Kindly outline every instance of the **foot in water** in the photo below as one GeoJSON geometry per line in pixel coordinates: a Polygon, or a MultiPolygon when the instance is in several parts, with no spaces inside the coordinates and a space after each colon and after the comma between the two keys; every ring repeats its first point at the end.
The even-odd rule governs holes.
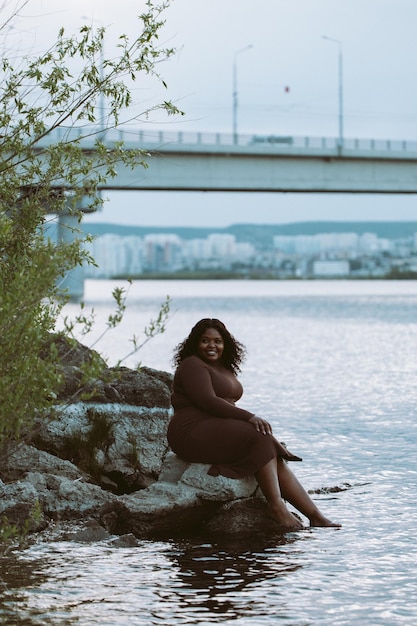
{"type": "Polygon", "coordinates": [[[269,506],[268,511],[269,517],[273,519],[280,527],[287,532],[295,531],[304,529],[303,523],[298,517],[287,510],[283,511],[275,512],[269,506]]]}
{"type": "Polygon", "coordinates": [[[332,521],[320,514],[310,518],[310,527],[327,527],[340,528],[343,526],[340,524],[332,521]]]}

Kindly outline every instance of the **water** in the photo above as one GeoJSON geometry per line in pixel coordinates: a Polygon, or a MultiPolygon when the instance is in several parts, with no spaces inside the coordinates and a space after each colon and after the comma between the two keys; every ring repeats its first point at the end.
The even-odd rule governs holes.
{"type": "MultiPolygon", "coordinates": [[[[172,371],[172,349],[201,317],[220,317],[249,351],[241,377],[246,392],[239,405],[254,409],[273,423],[275,433],[305,460],[293,467],[305,488],[319,492],[312,495],[326,515],[344,524],[342,530],[314,529],[267,539],[257,537],[210,543],[204,536],[192,541],[140,542],[137,547],[117,548],[108,541],[89,544],[41,540],[18,554],[2,558],[1,569],[3,624],[106,625],[214,624],[251,626],[279,624],[288,626],[327,625],[410,625],[417,620],[417,551],[415,538],[417,478],[416,456],[417,424],[417,282],[348,281],[310,282],[140,282],[132,284],[125,320],[117,330],[105,335],[99,347],[114,363],[130,351],[132,333],[138,335],[169,293],[172,297],[171,315],[166,332],[145,345],[139,354],[126,361],[132,367],[139,361],[151,367],[172,371]]],[[[86,286],[86,300],[95,310],[98,335],[111,308],[108,295],[114,283],[90,281],[86,286]]]]}

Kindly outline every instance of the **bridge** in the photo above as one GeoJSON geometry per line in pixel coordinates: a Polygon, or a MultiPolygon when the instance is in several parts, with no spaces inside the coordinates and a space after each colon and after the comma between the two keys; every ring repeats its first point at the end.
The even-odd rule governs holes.
{"type": "MultiPolygon", "coordinates": [[[[116,176],[100,188],[111,190],[138,190],[245,192],[287,192],[417,194],[417,141],[345,139],[342,146],[337,138],[301,137],[269,135],[238,135],[215,133],[200,133],[141,130],[107,130],[100,138],[109,150],[122,140],[126,149],[143,149],[148,168],[139,166],[133,170],[120,164],[116,176]]],[[[38,150],[60,141],[79,140],[82,148],[94,155],[96,137],[86,135],[86,128],[58,128],[37,144],[38,150]]],[[[83,270],[80,266],[68,274],[64,282],[72,299],[79,300],[83,295],[83,270]]],[[[75,226],[76,217],[62,214],[59,218],[60,239],[72,239],[72,230],[66,226],[75,226]]],[[[59,187],[66,187],[63,180],[59,187]]]]}
{"type": "MultiPolygon", "coordinates": [[[[123,141],[126,149],[139,147],[145,151],[149,168],[138,167],[134,170],[120,166],[116,177],[108,182],[102,189],[121,190],[211,191],[232,192],[388,193],[397,194],[417,193],[417,141],[357,139],[344,139],[342,147],[337,138],[269,135],[234,135],[223,133],[198,133],[124,129],[123,131],[108,130],[103,133],[102,140],[109,150],[119,141],[123,141]]],[[[86,128],[58,128],[38,144],[39,149],[57,141],[68,141],[80,137],[80,145],[87,151],[94,151],[94,137],[82,137],[86,128]]]]}

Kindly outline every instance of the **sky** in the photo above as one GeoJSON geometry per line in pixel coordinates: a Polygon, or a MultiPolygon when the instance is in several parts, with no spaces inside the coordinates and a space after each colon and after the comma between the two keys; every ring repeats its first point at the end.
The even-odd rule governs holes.
{"type": "MultiPolygon", "coordinates": [[[[238,99],[238,133],[337,137],[339,113],[339,50],[342,55],[343,119],[344,137],[417,140],[417,39],[415,35],[417,20],[417,2],[413,0],[204,0],[172,0],[164,15],[165,23],[159,38],[161,45],[177,49],[173,58],[157,67],[168,88],[141,78],[134,90],[135,114],[141,113],[158,101],[171,99],[185,114],[177,119],[154,114],[138,123],[138,127],[159,128],[175,131],[232,132],[233,66],[236,70],[238,99]]],[[[232,223],[285,223],[295,221],[339,220],[417,220],[417,200],[414,196],[384,195],[176,192],[106,192],[103,210],[85,220],[156,226],[226,226],[232,223]]],[[[7,43],[15,48],[23,45],[34,51],[43,50],[62,25],[69,35],[85,23],[106,27],[105,55],[113,50],[117,35],[124,33],[133,36],[138,27],[137,17],[145,8],[144,0],[30,0],[9,30],[7,43]]]]}

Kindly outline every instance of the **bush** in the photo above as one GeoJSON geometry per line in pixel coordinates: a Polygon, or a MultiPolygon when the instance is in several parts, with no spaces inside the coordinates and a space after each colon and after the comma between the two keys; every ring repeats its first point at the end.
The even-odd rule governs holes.
{"type": "MultiPolygon", "coordinates": [[[[141,26],[138,36],[133,42],[123,35],[118,39],[118,56],[102,60],[102,72],[98,72],[97,61],[103,54],[104,30],[83,26],[76,36],[67,37],[63,28],[58,34],[56,44],[40,56],[15,63],[4,54],[0,67],[1,86],[0,97],[0,416],[0,448],[21,437],[29,431],[35,415],[46,411],[54,403],[61,381],[56,365],[57,350],[55,345],[47,340],[66,301],[66,294],[59,289],[60,281],[67,271],[83,263],[94,262],[84,250],[84,237],[76,236],[74,241],[55,244],[46,238],[43,231],[49,215],[72,214],[81,219],[80,205],[94,211],[102,201],[97,192],[99,185],[116,174],[116,164],[121,162],[129,167],[146,166],[142,150],[126,150],[121,142],[109,151],[101,140],[103,130],[119,127],[121,112],[129,108],[132,100],[126,76],[134,80],[141,72],[162,81],[155,66],[175,51],[157,46],[158,33],[163,23],[161,16],[168,2],[157,5],[150,1],[139,19],[141,26]],[[96,136],[94,155],[85,153],[80,144],[85,136],[96,136]],[[45,148],[42,140],[58,128],[62,128],[61,139],[45,148]],[[106,105],[106,120],[98,118],[99,102],[103,98],[106,105]],[[76,139],[70,131],[75,126],[77,130],[76,139]]],[[[162,108],[169,114],[181,113],[171,102],[165,101],[142,113],[162,108]]],[[[13,16],[2,16],[2,23],[9,27],[13,16]]],[[[4,12],[9,5],[5,2],[0,11],[4,12]]]]}

